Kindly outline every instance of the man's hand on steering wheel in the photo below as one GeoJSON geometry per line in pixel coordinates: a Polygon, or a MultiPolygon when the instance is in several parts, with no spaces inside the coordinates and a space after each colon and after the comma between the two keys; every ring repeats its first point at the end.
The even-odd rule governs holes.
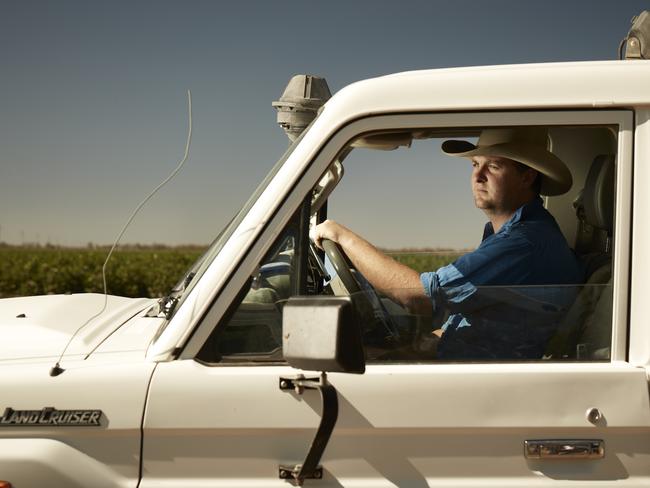
{"type": "Polygon", "coordinates": [[[310,237],[319,248],[323,249],[335,270],[345,290],[357,304],[356,308],[366,326],[366,332],[376,336],[371,342],[381,342],[398,340],[398,334],[391,318],[371,284],[351,266],[346,258],[344,250],[338,241],[348,229],[333,221],[327,220],[311,230],[310,237]]]}
{"type": "Polygon", "coordinates": [[[330,220],[326,220],[310,229],[310,238],[318,248],[323,249],[322,242],[325,238],[337,244],[339,244],[340,235],[350,231],[337,222],[330,220]]]}
{"type": "Polygon", "coordinates": [[[317,247],[325,251],[347,293],[350,295],[356,294],[362,291],[362,287],[352,271],[349,263],[339,242],[341,235],[350,231],[335,221],[327,220],[310,230],[310,238],[317,247]]]}

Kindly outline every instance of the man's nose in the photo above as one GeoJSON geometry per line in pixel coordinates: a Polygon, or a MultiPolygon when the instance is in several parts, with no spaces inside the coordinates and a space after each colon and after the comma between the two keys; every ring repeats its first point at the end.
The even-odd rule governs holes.
{"type": "Polygon", "coordinates": [[[478,165],[473,168],[473,172],[472,176],[475,181],[485,181],[486,177],[485,176],[485,166],[481,165],[478,165]]]}

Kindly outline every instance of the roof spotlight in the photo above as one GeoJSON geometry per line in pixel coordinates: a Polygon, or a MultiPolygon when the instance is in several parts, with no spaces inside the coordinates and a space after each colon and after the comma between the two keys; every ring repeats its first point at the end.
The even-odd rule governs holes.
{"type": "Polygon", "coordinates": [[[277,110],[277,121],[292,142],[296,139],[316,116],[320,108],[331,96],[329,88],[324,78],[311,75],[296,75],[292,77],[279,100],[271,103],[277,110]]]}
{"type": "Polygon", "coordinates": [[[623,48],[625,48],[625,59],[650,59],[650,12],[646,10],[631,19],[632,26],[629,31],[627,36],[621,43],[619,49],[619,58],[623,60],[623,48]]]}

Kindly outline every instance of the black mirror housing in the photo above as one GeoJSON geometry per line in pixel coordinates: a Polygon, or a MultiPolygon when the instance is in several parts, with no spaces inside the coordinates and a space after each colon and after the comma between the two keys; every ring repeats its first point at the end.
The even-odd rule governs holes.
{"type": "Polygon", "coordinates": [[[362,374],[365,370],[365,359],[360,328],[351,298],[345,297],[317,296],[319,297],[293,297],[288,300],[283,309],[283,356],[292,367],[305,370],[362,374]]]}

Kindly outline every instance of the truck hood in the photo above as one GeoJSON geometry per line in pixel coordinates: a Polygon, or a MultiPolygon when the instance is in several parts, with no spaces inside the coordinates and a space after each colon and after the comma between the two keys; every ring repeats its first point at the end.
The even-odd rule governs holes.
{"type": "Polygon", "coordinates": [[[57,358],[64,350],[69,340],[74,337],[66,352],[66,356],[87,356],[123,324],[155,303],[153,299],[138,299],[108,296],[105,310],[98,316],[88,321],[103,308],[105,297],[101,294],[72,294],[0,299],[0,362],[44,358],[57,358]]]}

